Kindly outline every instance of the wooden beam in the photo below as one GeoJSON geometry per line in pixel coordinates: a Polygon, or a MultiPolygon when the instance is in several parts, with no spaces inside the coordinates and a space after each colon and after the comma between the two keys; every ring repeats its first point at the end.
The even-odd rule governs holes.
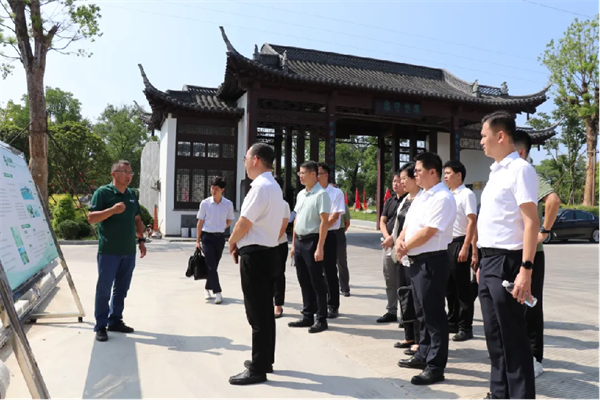
{"type": "Polygon", "coordinates": [[[450,135],[450,160],[456,160],[460,161],[460,134],[459,119],[457,113],[453,113],[451,120],[450,135]]]}
{"type": "Polygon", "coordinates": [[[436,130],[432,130],[429,132],[428,139],[428,145],[429,143],[428,150],[430,152],[432,152],[437,154],[437,141],[438,133],[436,130]]]}
{"type": "MultiPolygon", "coordinates": [[[[378,139],[377,164],[377,191],[376,195],[377,215],[377,221],[381,220],[380,219],[383,208],[383,200],[385,193],[385,139],[383,134],[379,134],[378,139]]],[[[376,224],[378,227],[379,225],[377,222],[376,224]]]]}
{"type": "Polygon", "coordinates": [[[333,92],[328,99],[326,111],[327,113],[327,132],[325,144],[325,161],[328,165],[330,169],[329,179],[330,183],[334,182],[335,176],[336,135],[336,124],[335,109],[337,102],[337,93],[333,92]]]}
{"type": "Polygon", "coordinates": [[[275,177],[281,177],[282,167],[282,148],[283,136],[280,131],[281,130],[276,130],[276,134],[274,140],[275,162],[274,169],[274,173],[275,177]]]}
{"type": "Polygon", "coordinates": [[[289,101],[296,101],[309,102],[320,103],[325,104],[327,100],[327,95],[323,93],[315,93],[292,90],[281,89],[281,90],[266,88],[260,88],[259,98],[264,99],[284,100],[289,101]]]}
{"type": "Polygon", "coordinates": [[[316,129],[313,129],[310,133],[310,159],[317,162],[319,161],[319,138],[318,133],[316,129]]]}
{"type": "Polygon", "coordinates": [[[285,157],[284,185],[285,197],[292,208],[295,202],[294,190],[292,186],[292,174],[294,171],[292,164],[292,136],[290,131],[289,133],[289,127],[285,127],[285,152],[284,159],[285,157]]]}
{"type": "Polygon", "coordinates": [[[391,151],[392,157],[392,161],[391,170],[393,174],[397,173],[400,169],[399,152],[399,132],[397,132],[397,128],[394,123],[392,133],[392,147],[391,151]]]}
{"type": "MultiPolygon", "coordinates": [[[[297,152],[296,157],[297,163],[296,170],[299,170],[300,165],[305,162],[305,145],[306,137],[302,133],[298,131],[296,137],[297,141],[296,152],[297,152]]],[[[296,174],[296,183],[297,193],[301,190],[300,178],[296,174]]]]}
{"type": "Polygon", "coordinates": [[[414,126],[412,126],[410,132],[409,143],[409,147],[410,151],[409,156],[412,163],[417,154],[417,140],[416,130],[414,126]]]}

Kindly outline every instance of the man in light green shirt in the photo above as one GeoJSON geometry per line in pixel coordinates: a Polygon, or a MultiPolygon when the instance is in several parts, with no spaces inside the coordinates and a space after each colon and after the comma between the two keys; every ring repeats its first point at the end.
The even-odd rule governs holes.
{"type": "Polygon", "coordinates": [[[291,255],[294,259],[303,299],[302,319],[289,323],[289,327],[309,327],[309,333],[317,333],[328,329],[327,312],[328,290],[324,275],[324,245],[329,227],[329,214],[331,207],[329,195],[317,181],[318,167],[317,163],[310,161],[301,165],[299,173],[300,181],[305,187],[298,195],[294,210],[296,214],[294,222],[293,238],[291,250],[291,255]],[[318,321],[313,320],[316,312],[318,321]]]}
{"type": "MultiPolygon", "coordinates": [[[[543,287],[545,271],[545,257],[542,243],[548,236],[556,219],[560,204],[560,199],[550,184],[543,179],[538,174],[539,181],[538,204],[538,215],[540,222],[540,232],[538,235],[538,243],[534,260],[531,289],[532,294],[538,301],[535,307],[527,308],[526,313],[526,321],[528,334],[534,358],[534,373],[536,378],[543,373],[542,361],[543,357],[543,331],[544,327],[543,310],[543,287]],[[545,218],[542,218],[545,209],[545,218]]],[[[523,159],[527,160],[532,144],[531,138],[527,132],[517,130],[514,139],[515,149],[523,159]]]]}

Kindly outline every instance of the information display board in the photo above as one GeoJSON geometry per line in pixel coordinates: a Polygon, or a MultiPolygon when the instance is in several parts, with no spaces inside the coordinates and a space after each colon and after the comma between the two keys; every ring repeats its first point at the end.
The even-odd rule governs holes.
{"type": "Polygon", "coordinates": [[[0,261],[7,275],[10,288],[14,291],[45,268],[57,266],[60,261],[59,254],[40,200],[25,159],[11,152],[7,146],[0,142],[0,261]]]}

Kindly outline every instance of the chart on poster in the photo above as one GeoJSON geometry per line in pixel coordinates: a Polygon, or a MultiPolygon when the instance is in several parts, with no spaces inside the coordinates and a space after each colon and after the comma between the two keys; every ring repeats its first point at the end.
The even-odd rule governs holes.
{"type": "Polygon", "coordinates": [[[37,191],[25,159],[9,150],[4,143],[0,142],[0,256],[0,260],[8,278],[11,289],[14,290],[47,266],[59,263],[59,255],[37,191]]]}

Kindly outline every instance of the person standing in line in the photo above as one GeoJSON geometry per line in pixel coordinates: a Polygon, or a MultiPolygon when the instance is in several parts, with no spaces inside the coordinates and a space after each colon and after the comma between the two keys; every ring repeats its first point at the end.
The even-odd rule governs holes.
{"type": "Polygon", "coordinates": [[[247,319],[252,329],[252,359],[244,361],[245,371],[228,379],[231,385],[245,385],[266,382],[266,374],[273,371],[276,333],[273,304],[275,276],[278,268],[279,256],[277,247],[282,224],[274,221],[281,221],[284,214],[284,203],[282,191],[271,173],[275,152],[271,147],[263,143],[256,143],[249,148],[244,159],[247,176],[253,181],[241,207],[240,216],[229,239],[229,247],[235,262],[239,262],[242,288],[247,319]]]}
{"type": "MultiPolygon", "coordinates": [[[[284,198],[283,209],[283,216],[278,248],[279,260],[278,269],[276,272],[276,276],[274,284],[274,300],[275,308],[274,313],[276,319],[281,318],[283,314],[283,306],[285,302],[286,278],[285,276],[286,264],[288,256],[288,245],[287,228],[290,217],[290,206],[284,198]]],[[[275,178],[281,189],[283,189],[283,181],[279,178],[275,178]]]]}
{"type": "Polygon", "coordinates": [[[345,210],[344,195],[342,191],[334,186],[329,184],[330,169],[327,164],[322,162],[318,164],[318,179],[319,185],[323,187],[330,198],[331,208],[328,221],[329,225],[325,246],[324,262],[325,274],[328,286],[328,318],[335,318],[339,315],[340,297],[340,288],[337,265],[337,254],[338,250],[337,243],[337,231],[340,227],[340,216],[345,210]]]}
{"type": "Polygon", "coordinates": [[[220,304],[223,300],[221,287],[217,270],[220,262],[225,244],[225,231],[232,223],[234,216],[233,203],[222,195],[226,186],[226,182],[220,177],[215,177],[210,183],[210,187],[211,197],[206,198],[200,203],[199,210],[197,214],[197,229],[196,248],[203,251],[205,257],[208,275],[205,286],[205,299],[208,300],[212,298],[210,290],[215,294],[215,304],[220,304]]]}
{"type": "MultiPolygon", "coordinates": [[[[394,348],[405,348],[404,354],[411,356],[416,354],[420,337],[420,325],[415,315],[414,304],[412,293],[412,284],[408,268],[397,259],[395,248],[392,252],[392,260],[398,264],[399,288],[407,288],[402,295],[398,295],[400,304],[405,304],[402,308],[402,319],[405,335],[403,340],[394,344],[394,348]]],[[[416,183],[414,173],[415,167],[415,163],[405,163],[400,170],[400,181],[402,188],[407,194],[402,201],[398,208],[392,235],[396,244],[398,237],[404,226],[406,216],[411,205],[421,189],[416,183]]]]}
{"type": "Polygon", "coordinates": [[[337,265],[339,273],[340,287],[341,294],[345,297],[350,297],[349,276],[349,272],[347,258],[347,242],[346,233],[350,226],[351,216],[349,208],[347,204],[344,204],[346,210],[340,216],[340,228],[336,231],[337,237],[337,265]]]}
{"type": "Polygon", "coordinates": [[[291,255],[295,261],[296,270],[303,298],[303,318],[289,323],[289,327],[309,327],[309,333],[317,333],[328,329],[327,316],[327,301],[328,289],[324,274],[324,248],[329,226],[329,213],[331,209],[330,199],[325,190],[318,182],[318,164],[312,160],[301,164],[298,174],[305,189],[299,192],[294,210],[295,214],[291,255]],[[318,317],[315,322],[315,312],[318,317]]]}
{"type": "Polygon", "coordinates": [[[140,251],[140,258],[144,257],[146,253],[144,230],[139,203],[134,193],[128,186],[131,182],[133,174],[130,163],[124,159],[112,164],[111,173],[113,182],[96,190],[91,200],[87,219],[90,224],[97,223],[99,243],[97,256],[98,270],[98,279],[96,287],[95,304],[95,314],[96,324],[94,328],[97,341],[104,342],[108,340],[107,331],[126,333],[133,333],[134,329],[126,325],[123,321],[124,302],[130,286],[136,260],[136,236],[140,251]]]}
{"type": "Polygon", "coordinates": [[[399,361],[398,366],[405,368],[423,369],[421,373],[410,380],[413,385],[428,385],[445,380],[444,373],[448,357],[448,324],[445,309],[445,294],[449,273],[447,249],[452,239],[452,229],[456,215],[456,203],[452,194],[441,181],[442,175],[442,161],[438,155],[428,152],[416,155],[415,175],[417,184],[423,189],[414,200],[407,214],[403,229],[396,244],[397,258],[401,260],[407,254],[410,263],[409,272],[411,280],[416,316],[420,324],[420,342],[417,352],[412,358],[399,361]]]}
{"type": "MultiPolygon", "coordinates": [[[[526,322],[528,334],[534,359],[534,375],[536,378],[544,372],[542,364],[544,342],[543,338],[544,330],[543,303],[543,288],[545,272],[545,258],[543,246],[543,242],[548,236],[556,219],[558,211],[560,207],[561,200],[550,184],[540,176],[538,175],[539,184],[538,199],[538,218],[540,221],[540,230],[538,237],[536,251],[533,263],[533,269],[531,289],[531,293],[537,300],[536,306],[531,308],[526,308],[526,322]]],[[[532,146],[532,140],[530,136],[527,132],[517,129],[514,140],[515,148],[523,160],[527,160],[532,146]]]]}
{"type": "Polygon", "coordinates": [[[490,392],[488,398],[508,398],[530,399],[535,398],[535,383],[532,354],[526,327],[524,302],[531,299],[531,285],[535,252],[539,229],[537,206],[539,180],[533,167],[519,156],[515,150],[514,139],[516,128],[514,116],[508,112],[500,111],[485,116],[482,121],[481,142],[485,155],[494,159],[489,177],[481,197],[481,207],[478,220],[478,244],[482,257],[478,271],[479,294],[487,346],[491,362],[490,392]],[[511,294],[502,285],[504,280],[515,283],[511,294]]]}
{"type": "Polygon", "coordinates": [[[397,322],[398,318],[398,296],[397,291],[400,285],[398,273],[400,266],[399,262],[394,262],[391,253],[393,252],[394,242],[392,235],[393,230],[398,207],[406,195],[406,193],[402,187],[399,173],[393,176],[392,189],[395,194],[385,202],[380,219],[380,230],[383,236],[383,241],[381,245],[383,249],[382,255],[383,267],[383,271],[386,287],[387,305],[385,314],[376,320],[377,323],[397,322]]]}
{"type": "Polygon", "coordinates": [[[444,181],[454,196],[457,208],[456,218],[453,228],[453,238],[448,248],[448,253],[450,270],[447,291],[449,333],[456,333],[452,338],[453,341],[465,341],[473,338],[472,328],[474,312],[474,302],[471,289],[471,270],[478,261],[478,254],[475,240],[477,225],[477,202],[475,194],[464,185],[466,174],[466,168],[459,160],[445,162],[444,169],[444,181]]]}

